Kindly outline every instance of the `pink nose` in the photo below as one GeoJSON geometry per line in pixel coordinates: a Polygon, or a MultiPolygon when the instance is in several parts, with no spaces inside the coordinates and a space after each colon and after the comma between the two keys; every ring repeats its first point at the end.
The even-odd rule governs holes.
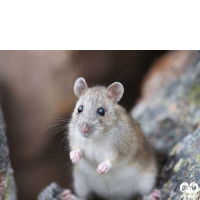
{"type": "Polygon", "coordinates": [[[82,132],[84,133],[88,133],[89,131],[89,126],[87,124],[83,124],[82,128],[81,129],[82,132]]]}

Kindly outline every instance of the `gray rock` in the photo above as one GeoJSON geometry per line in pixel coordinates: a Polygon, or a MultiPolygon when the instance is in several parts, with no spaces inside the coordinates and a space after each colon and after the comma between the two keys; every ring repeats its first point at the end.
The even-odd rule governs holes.
{"type": "MultiPolygon", "coordinates": [[[[140,100],[131,113],[132,117],[137,120],[140,124],[151,144],[159,154],[168,155],[173,146],[178,142],[185,136],[193,132],[196,128],[200,122],[200,58],[200,54],[196,54],[195,58],[190,60],[187,64],[177,76],[173,78],[168,79],[166,84],[158,89],[150,98],[140,100]]],[[[160,78],[158,75],[150,77],[156,82],[156,78],[160,78]]],[[[167,68],[162,70],[168,70],[167,68]]]]}
{"type": "MultiPolygon", "coordinates": [[[[161,188],[162,199],[164,200],[169,199],[176,200],[180,200],[182,195],[185,193],[180,191],[180,185],[184,182],[188,183],[188,187],[190,187],[192,182],[194,182],[198,185],[199,189],[198,189],[196,194],[196,198],[191,198],[192,200],[199,199],[200,199],[200,144],[200,128],[193,133],[183,138],[181,142],[177,143],[171,151],[168,159],[166,164],[163,169],[161,175],[160,183],[159,184],[161,188]]],[[[185,194],[187,195],[190,193],[186,194],[186,191],[185,194]]]]}
{"type": "Polygon", "coordinates": [[[167,161],[159,177],[158,186],[161,190],[162,199],[181,200],[184,194],[189,198],[188,194],[196,194],[196,198],[193,197],[189,200],[200,199],[200,129],[198,129],[200,122],[200,55],[198,52],[194,52],[195,56],[184,60],[181,64],[181,66],[176,66],[175,61],[171,62],[166,62],[167,64],[164,68],[160,65],[154,69],[143,87],[143,96],[135,107],[131,113],[132,117],[136,119],[141,125],[144,132],[157,153],[168,157],[167,161]],[[199,188],[196,193],[187,193],[187,189],[192,191],[191,183],[195,182],[199,188]],[[185,183],[184,190],[180,191],[180,184],[185,183]],[[173,66],[173,71],[168,69],[173,66]],[[165,74],[167,74],[168,78],[164,78],[165,74]],[[166,82],[162,84],[162,79],[166,82]],[[174,73],[178,72],[174,77],[174,73]],[[158,84],[162,85],[159,87],[158,84]]]}
{"type": "Polygon", "coordinates": [[[40,194],[37,199],[38,200],[60,200],[60,196],[63,190],[63,188],[61,188],[58,184],[54,183],[52,183],[44,189],[40,194]]]}
{"type": "Polygon", "coordinates": [[[16,188],[13,176],[13,171],[10,165],[9,156],[9,152],[7,144],[7,140],[5,134],[5,128],[4,124],[3,119],[1,108],[0,109],[0,200],[5,200],[3,199],[10,200],[15,200],[17,199],[16,194],[16,188]]]}

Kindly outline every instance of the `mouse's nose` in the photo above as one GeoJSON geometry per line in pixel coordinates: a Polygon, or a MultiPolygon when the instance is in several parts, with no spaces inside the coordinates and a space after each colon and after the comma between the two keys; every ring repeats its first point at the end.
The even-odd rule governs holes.
{"type": "Polygon", "coordinates": [[[81,130],[84,134],[89,133],[89,128],[88,124],[84,123],[86,124],[83,124],[81,130]]]}

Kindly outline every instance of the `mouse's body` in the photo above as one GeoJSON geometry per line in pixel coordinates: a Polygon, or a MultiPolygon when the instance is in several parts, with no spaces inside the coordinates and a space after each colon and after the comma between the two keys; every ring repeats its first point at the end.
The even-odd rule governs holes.
{"type": "MultiPolygon", "coordinates": [[[[123,86],[119,83],[115,83],[107,88],[98,86],[92,88],[88,88],[84,78],[79,78],[75,83],[74,90],[76,95],[79,99],[74,110],[71,121],[69,125],[69,139],[71,151],[70,154],[70,158],[75,165],[73,174],[74,180],[74,189],[79,198],[86,199],[90,193],[94,193],[106,199],[121,200],[131,199],[137,195],[142,196],[150,194],[154,187],[157,173],[157,169],[155,159],[152,151],[138,123],[131,118],[123,107],[117,104],[123,94],[123,86]]],[[[70,195],[64,194],[65,199],[70,199],[70,195]]],[[[76,198],[72,194],[71,199],[76,198]]]]}

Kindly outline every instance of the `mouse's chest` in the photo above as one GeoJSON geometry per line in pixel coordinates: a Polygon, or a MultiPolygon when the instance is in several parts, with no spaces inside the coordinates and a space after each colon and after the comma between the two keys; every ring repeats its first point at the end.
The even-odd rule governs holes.
{"type": "Polygon", "coordinates": [[[92,142],[85,145],[84,145],[83,149],[84,155],[87,159],[92,161],[95,162],[95,160],[98,164],[99,163],[107,159],[108,157],[109,152],[111,151],[109,147],[109,145],[105,144],[93,144],[92,142]]]}

